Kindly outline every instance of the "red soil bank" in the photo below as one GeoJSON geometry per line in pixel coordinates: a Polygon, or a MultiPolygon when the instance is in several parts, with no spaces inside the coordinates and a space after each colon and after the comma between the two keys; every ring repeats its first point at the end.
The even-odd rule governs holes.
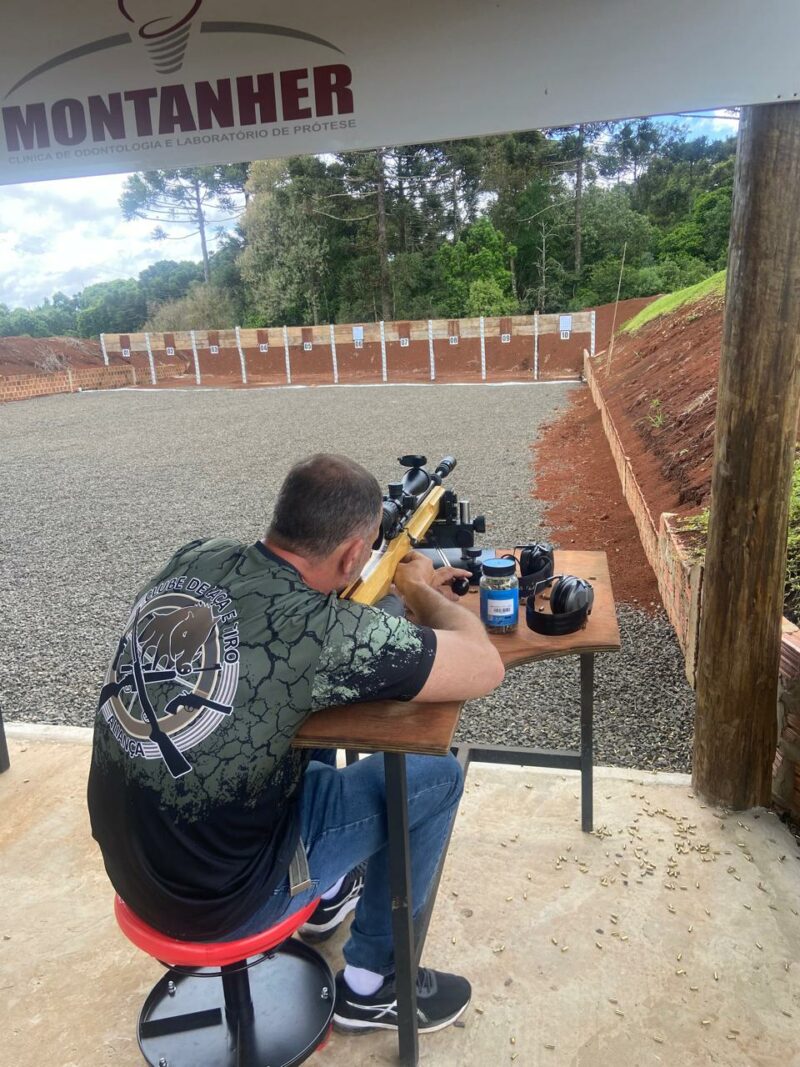
{"type": "MultiPolygon", "coordinates": [[[[103,366],[102,352],[99,343],[95,341],[72,338],[53,337],[45,338],[15,337],[0,337],[0,376],[28,374],[42,374],[54,370],[59,363],[75,368],[103,366]]],[[[122,363],[121,356],[113,362],[122,363]]]]}
{"type": "Polygon", "coordinates": [[[607,553],[615,599],[651,612],[662,605],[655,576],[645,556],[634,520],[624,499],[618,474],[604,434],[599,413],[585,387],[572,392],[568,411],[544,430],[540,439],[533,447],[534,494],[537,499],[548,501],[543,518],[558,546],[584,550],[603,550],[607,553]]]}
{"type": "MultiPolygon", "coordinates": [[[[599,414],[588,391],[576,389],[571,395],[569,408],[561,417],[545,428],[539,441],[533,446],[534,490],[537,499],[549,501],[543,516],[557,544],[582,550],[603,549],[607,554],[616,599],[651,612],[662,605],[655,576],[644,553],[635,523],[623,496],[618,474],[604,434],[599,414]]],[[[596,310],[596,350],[600,352],[609,347],[615,306],[607,305],[596,310]]],[[[620,302],[616,320],[616,329],[654,299],[648,298],[620,302]]],[[[659,491],[665,487],[658,474],[656,461],[652,461],[659,491]]],[[[611,366],[616,366],[621,347],[618,339],[611,366]]],[[[639,458],[647,457],[644,448],[638,446],[639,458]]],[[[644,462],[637,464],[637,477],[644,462]]]]}
{"type": "Polygon", "coordinates": [[[616,341],[609,370],[606,357],[599,357],[596,368],[603,394],[653,514],[669,511],[686,512],[708,504],[713,458],[717,389],[722,332],[723,297],[712,296],[654,320],[633,335],[621,334],[616,341]]]}
{"type": "MultiPolygon", "coordinates": [[[[67,366],[73,369],[90,369],[104,366],[101,347],[98,341],[68,337],[33,338],[29,337],[0,337],[0,377],[24,375],[45,375],[54,373],[67,366]]],[[[125,359],[120,354],[111,352],[109,356],[109,366],[134,366],[139,370],[150,371],[146,354],[133,353],[131,358],[125,359]]],[[[154,352],[154,363],[159,364],[174,364],[183,352],[171,357],[162,352],[154,352]]]]}

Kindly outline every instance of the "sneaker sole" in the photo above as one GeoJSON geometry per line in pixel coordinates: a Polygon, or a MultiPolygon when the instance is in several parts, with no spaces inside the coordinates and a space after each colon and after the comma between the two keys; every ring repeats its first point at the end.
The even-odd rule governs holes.
{"type": "MultiPolygon", "coordinates": [[[[356,1020],[338,1015],[334,1012],[333,1021],[336,1032],[358,1036],[381,1030],[390,1030],[396,1032],[399,1028],[397,1023],[384,1023],[365,1020],[356,1020]]],[[[432,1024],[418,1024],[418,1034],[431,1033],[439,1031],[453,1024],[468,1008],[470,1001],[467,1001],[458,1011],[445,1020],[432,1024]]]]}
{"type": "Polygon", "coordinates": [[[338,928],[347,916],[355,910],[359,897],[357,896],[344,904],[338,913],[325,924],[311,926],[307,924],[299,928],[298,932],[302,939],[310,943],[318,943],[327,940],[333,936],[338,928]]]}

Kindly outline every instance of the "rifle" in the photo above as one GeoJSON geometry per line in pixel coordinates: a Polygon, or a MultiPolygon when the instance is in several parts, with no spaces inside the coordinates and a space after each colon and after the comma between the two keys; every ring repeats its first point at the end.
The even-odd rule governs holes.
{"type": "Polygon", "coordinates": [[[389,592],[397,565],[414,548],[433,558],[435,566],[443,565],[443,556],[451,566],[468,570],[472,573],[471,583],[476,585],[480,577],[480,561],[484,551],[474,547],[474,534],[486,532],[484,516],[471,517],[470,501],[459,499],[454,491],[444,489],[442,483],[456,467],[456,458],[446,455],[432,472],[426,469],[427,459],[421,455],[404,455],[397,460],[407,470],[402,480],[390,483],[383,501],[380,533],[373,547],[373,555],[360,576],[340,596],[364,604],[374,604],[389,592]]]}

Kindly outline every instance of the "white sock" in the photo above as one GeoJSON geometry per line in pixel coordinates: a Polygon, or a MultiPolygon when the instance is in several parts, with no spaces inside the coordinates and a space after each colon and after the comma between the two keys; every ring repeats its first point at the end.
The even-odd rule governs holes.
{"type": "Polygon", "coordinates": [[[347,964],[344,970],[344,979],[350,989],[355,993],[362,996],[371,996],[382,986],[385,980],[383,975],[369,970],[352,966],[347,964]]]}
{"type": "Polygon", "coordinates": [[[328,890],[321,895],[321,900],[327,900],[331,899],[340,891],[344,881],[344,875],[328,890]]]}

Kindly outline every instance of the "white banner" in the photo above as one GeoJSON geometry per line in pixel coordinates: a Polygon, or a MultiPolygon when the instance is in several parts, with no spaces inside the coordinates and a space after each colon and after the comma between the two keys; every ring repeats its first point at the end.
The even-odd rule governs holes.
{"type": "Polygon", "coordinates": [[[0,183],[68,176],[228,162],[454,138],[607,119],[791,99],[800,92],[800,4],[795,0],[407,0],[340,0],[339,4],[276,0],[81,0],[73,4],[52,0],[4,1],[0,44],[0,183]]]}

